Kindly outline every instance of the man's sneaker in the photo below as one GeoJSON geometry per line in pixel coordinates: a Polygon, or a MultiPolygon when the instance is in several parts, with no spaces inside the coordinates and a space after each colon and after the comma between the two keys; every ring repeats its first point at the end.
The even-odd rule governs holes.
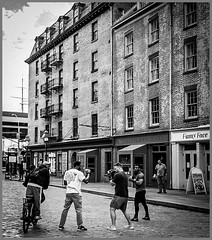
{"type": "Polygon", "coordinates": [[[135,217],[130,220],[132,221],[138,221],[138,218],[135,217]]]}
{"type": "Polygon", "coordinates": [[[40,216],[35,216],[34,218],[35,220],[39,220],[43,218],[40,216]]]}
{"type": "Polygon", "coordinates": [[[146,217],[142,218],[144,220],[150,220],[149,216],[144,216],[146,217]]]}
{"type": "Polygon", "coordinates": [[[61,230],[61,232],[64,228],[64,226],[59,226],[59,230],[61,230]]]}
{"type": "Polygon", "coordinates": [[[162,193],[162,191],[159,191],[158,194],[162,193]]]}
{"type": "Polygon", "coordinates": [[[80,227],[79,225],[77,231],[87,231],[87,227],[86,229],[82,224],[80,227]]]}
{"type": "Polygon", "coordinates": [[[165,194],[168,192],[164,191],[165,194]]]}
{"type": "Polygon", "coordinates": [[[134,229],[134,226],[132,225],[128,225],[126,226],[123,227],[130,230],[132,230],[134,229]]]}
{"type": "Polygon", "coordinates": [[[113,225],[109,226],[111,227],[107,227],[107,230],[114,231],[116,231],[117,230],[115,226],[113,225]]]}

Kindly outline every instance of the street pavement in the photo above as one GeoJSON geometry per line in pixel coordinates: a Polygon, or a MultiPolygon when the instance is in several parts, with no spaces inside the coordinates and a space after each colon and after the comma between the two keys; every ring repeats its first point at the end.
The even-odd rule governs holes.
{"type": "MultiPolygon", "coordinates": [[[[185,190],[167,190],[167,194],[161,193],[163,194],[158,194],[158,189],[154,188],[146,188],[147,193],[146,194],[147,203],[157,205],[176,208],[185,210],[189,210],[198,212],[209,213],[210,211],[210,193],[206,194],[196,194],[193,192],[187,192],[187,194],[185,190]]],[[[113,196],[114,192],[114,187],[111,186],[110,183],[105,183],[94,183],[82,184],[82,191],[85,192],[90,193],[107,196],[109,197],[113,196]]],[[[64,188],[62,178],[55,177],[51,176],[50,186],[60,187],[64,188]]],[[[129,186],[129,200],[133,200],[135,193],[135,188],[129,186]]]]}
{"type": "MultiPolygon", "coordinates": [[[[74,208],[72,205],[69,211],[64,231],[59,231],[58,226],[65,199],[65,190],[63,186],[51,186],[45,191],[46,200],[41,206],[41,212],[42,218],[38,223],[36,227],[30,227],[28,233],[24,234],[22,230],[22,222],[20,218],[22,210],[22,198],[25,194],[26,188],[22,187],[22,182],[6,180],[2,179],[2,203],[3,209],[2,220],[2,232],[4,238],[54,238],[59,239],[68,238],[83,239],[81,238],[113,239],[134,238],[138,239],[159,238],[209,238],[210,234],[210,215],[206,213],[184,210],[156,205],[148,204],[151,221],[142,220],[144,213],[143,207],[140,205],[139,218],[139,222],[134,222],[134,230],[127,230],[123,228],[127,223],[121,211],[117,211],[117,231],[111,232],[106,229],[111,223],[109,211],[109,205],[111,200],[111,196],[100,194],[91,194],[83,191],[83,216],[84,224],[89,230],[85,232],[77,232],[76,217],[74,208]]],[[[128,202],[127,210],[131,217],[134,215],[134,205],[132,200],[128,202]]],[[[83,184],[83,189],[87,188],[93,184],[83,184]]],[[[109,185],[105,182],[105,188],[109,185]]],[[[115,190],[111,187],[111,193],[115,190]]],[[[132,193],[135,191],[132,188],[132,193]]],[[[52,181],[51,185],[53,185],[53,180],[52,181]]]]}

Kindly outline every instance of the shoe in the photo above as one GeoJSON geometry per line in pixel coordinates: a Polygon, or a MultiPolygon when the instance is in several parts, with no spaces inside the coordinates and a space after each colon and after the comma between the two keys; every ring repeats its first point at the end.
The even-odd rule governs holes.
{"type": "Polygon", "coordinates": [[[142,218],[144,220],[150,220],[149,216],[144,216],[146,217],[142,218]]]}
{"type": "Polygon", "coordinates": [[[126,226],[123,227],[130,230],[132,230],[134,229],[134,226],[132,225],[128,225],[126,226]]]}
{"type": "Polygon", "coordinates": [[[138,221],[138,218],[135,217],[130,220],[132,221],[138,221]]]}
{"type": "Polygon", "coordinates": [[[108,229],[106,230],[115,231],[117,230],[115,226],[111,225],[112,226],[106,228],[108,229]]]}
{"type": "Polygon", "coordinates": [[[64,228],[64,226],[59,226],[59,230],[61,230],[61,232],[64,228]]]}
{"type": "Polygon", "coordinates": [[[159,191],[158,194],[162,193],[162,191],[159,191]]]}
{"type": "Polygon", "coordinates": [[[22,220],[23,220],[23,216],[19,219],[22,220]]]}
{"type": "Polygon", "coordinates": [[[168,192],[164,191],[165,194],[168,192]]]}
{"type": "Polygon", "coordinates": [[[87,227],[86,229],[82,224],[80,227],[79,225],[77,231],[87,231],[87,227]]]}
{"type": "Polygon", "coordinates": [[[39,220],[43,218],[40,216],[35,216],[34,218],[35,220],[39,220]]]}

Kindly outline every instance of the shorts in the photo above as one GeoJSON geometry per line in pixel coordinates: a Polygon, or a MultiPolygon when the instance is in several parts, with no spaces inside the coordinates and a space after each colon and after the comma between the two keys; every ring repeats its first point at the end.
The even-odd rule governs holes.
{"type": "Polygon", "coordinates": [[[115,195],[114,195],[111,201],[110,206],[110,207],[115,209],[119,209],[124,212],[125,212],[127,207],[128,197],[122,197],[115,195]]]}

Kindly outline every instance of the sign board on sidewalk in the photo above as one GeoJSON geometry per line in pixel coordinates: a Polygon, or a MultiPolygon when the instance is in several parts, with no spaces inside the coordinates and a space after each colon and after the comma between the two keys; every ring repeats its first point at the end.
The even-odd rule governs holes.
{"type": "Polygon", "coordinates": [[[186,193],[189,191],[195,191],[195,194],[202,193],[203,193],[207,194],[205,185],[204,178],[202,171],[198,168],[194,167],[190,170],[187,184],[186,193]]]}
{"type": "Polygon", "coordinates": [[[16,163],[16,156],[9,156],[9,163],[16,163]]]}

